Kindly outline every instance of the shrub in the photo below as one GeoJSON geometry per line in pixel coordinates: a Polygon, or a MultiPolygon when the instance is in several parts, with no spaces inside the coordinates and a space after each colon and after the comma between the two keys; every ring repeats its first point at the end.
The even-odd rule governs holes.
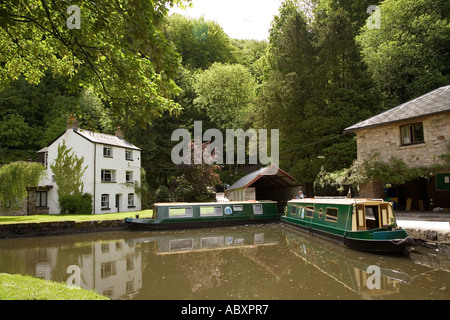
{"type": "Polygon", "coordinates": [[[82,194],[65,195],[60,198],[60,203],[61,213],[78,214],[92,214],[92,195],[86,193],[82,194]]]}
{"type": "Polygon", "coordinates": [[[170,201],[170,192],[169,190],[166,186],[162,185],[157,190],[155,194],[156,202],[166,202],[170,201]]]}

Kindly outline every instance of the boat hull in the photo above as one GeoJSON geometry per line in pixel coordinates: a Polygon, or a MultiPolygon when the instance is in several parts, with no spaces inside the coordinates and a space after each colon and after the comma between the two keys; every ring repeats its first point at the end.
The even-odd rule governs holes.
{"type": "Polygon", "coordinates": [[[163,230],[186,229],[207,228],[232,226],[254,224],[262,224],[279,223],[279,217],[272,217],[270,218],[260,218],[256,219],[246,218],[242,219],[204,220],[197,220],[175,221],[144,219],[125,218],[124,222],[131,231],[152,231],[163,230]]]}
{"type": "Polygon", "coordinates": [[[354,250],[378,253],[387,253],[400,254],[404,253],[407,247],[413,245],[413,238],[406,236],[402,238],[384,239],[367,239],[352,237],[352,232],[350,232],[348,236],[346,233],[340,234],[329,232],[315,228],[311,225],[308,226],[293,222],[288,221],[282,217],[281,222],[286,225],[291,226],[295,228],[333,241],[339,243],[343,244],[349,248],[354,250]]]}

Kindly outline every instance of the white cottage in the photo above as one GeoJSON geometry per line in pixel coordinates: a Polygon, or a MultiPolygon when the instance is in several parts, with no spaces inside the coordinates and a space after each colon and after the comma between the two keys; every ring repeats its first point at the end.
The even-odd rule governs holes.
{"type": "Polygon", "coordinates": [[[28,214],[47,212],[51,214],[56,214],[60,213],[57,188],[50,165],[55,161],[58,151],[58,146],[64,142],[68,148],[72,148],[72,152],[79,157],[84,157],[83,168],[88,165],[82,179],[84,186],[83,192],[91,194],[93,199],[93,214],[117,212],[137,211],[141,210],[141,201],[135,191],[135,181],[139,186],[141,182],[141,152],[139,148],[123,139],[123,135],[119,129],[115,136],[86,130],[79,129],[76,123],[69,125],[66,131],[47,147],[37,152],[39,159],[48,168],[42,186],[29,191],[29,199],[28,214]]]}

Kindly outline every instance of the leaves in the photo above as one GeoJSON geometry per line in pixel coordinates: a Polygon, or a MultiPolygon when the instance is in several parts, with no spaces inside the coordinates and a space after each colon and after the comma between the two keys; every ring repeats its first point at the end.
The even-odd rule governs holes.
{"type": "Polygon", "coordinates": [[[67,148],[64,139],[62,144],[58,145],[58,151],[57,156],[52,164],[49,165],[55,177],[55,182],[58,187],[58,195],[59,199],[63,199],[64,196],[76,194],[82,194],[84,185],[82,181],[82,177],[88,166],[83,168],[84,157],[80,158],[73,153],[71,148],[67,148]]]}
{"type": "Polygon", "coordinates": [[[41,178],[45,173],[45,169],[41,163],[29,162],[13,162],[6,165],[0,166],[0,210],[13,210],[18,208],[27,194],[27,187],[37,187],[41,178]]]}
{"type": "Polygon", "coordinates": [[[168,10],[166,6],[181,3],[181,1],[165,0],[104,1],[99,3],[86,0],[76,2],[80,9],[81,21],[80,29],[69,29],[66,23],[69,16],[66,12],[68,5],[65,1],[31,0],[17,0],[16,3],[5,3],[1,4],[0,55],[0,86],[5,87],[11,79],[17,79],[21,74],[29,83],[38,84],[47,72],[54,75],[69,76],[74,88],[81,86],[90,88],[102,98],[109,101],[115,113],[131,123],[147,124],[164,110],[173,110],[179,108],[171,98],[180,91],[173,80],[179,62],[178,55],[166,39],[161,27],[168,10]]]}

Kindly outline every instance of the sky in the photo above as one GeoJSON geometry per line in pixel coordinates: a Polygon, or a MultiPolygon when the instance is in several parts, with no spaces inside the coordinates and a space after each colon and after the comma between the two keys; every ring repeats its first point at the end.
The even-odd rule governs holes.
{"type": "Polygon", "coordinates": [[[269,35],[269,31],[273,16],[278,14],[278,10],[282,0],[192,0],[193,7],[182,10],[178,8],[171,9],[169,13],[179,13],[187,17],[198,18],[202,16],[207,20],[211,20],[219,24],[228,36],[235,39],[244,39],[267,40],[269,35]]]}

